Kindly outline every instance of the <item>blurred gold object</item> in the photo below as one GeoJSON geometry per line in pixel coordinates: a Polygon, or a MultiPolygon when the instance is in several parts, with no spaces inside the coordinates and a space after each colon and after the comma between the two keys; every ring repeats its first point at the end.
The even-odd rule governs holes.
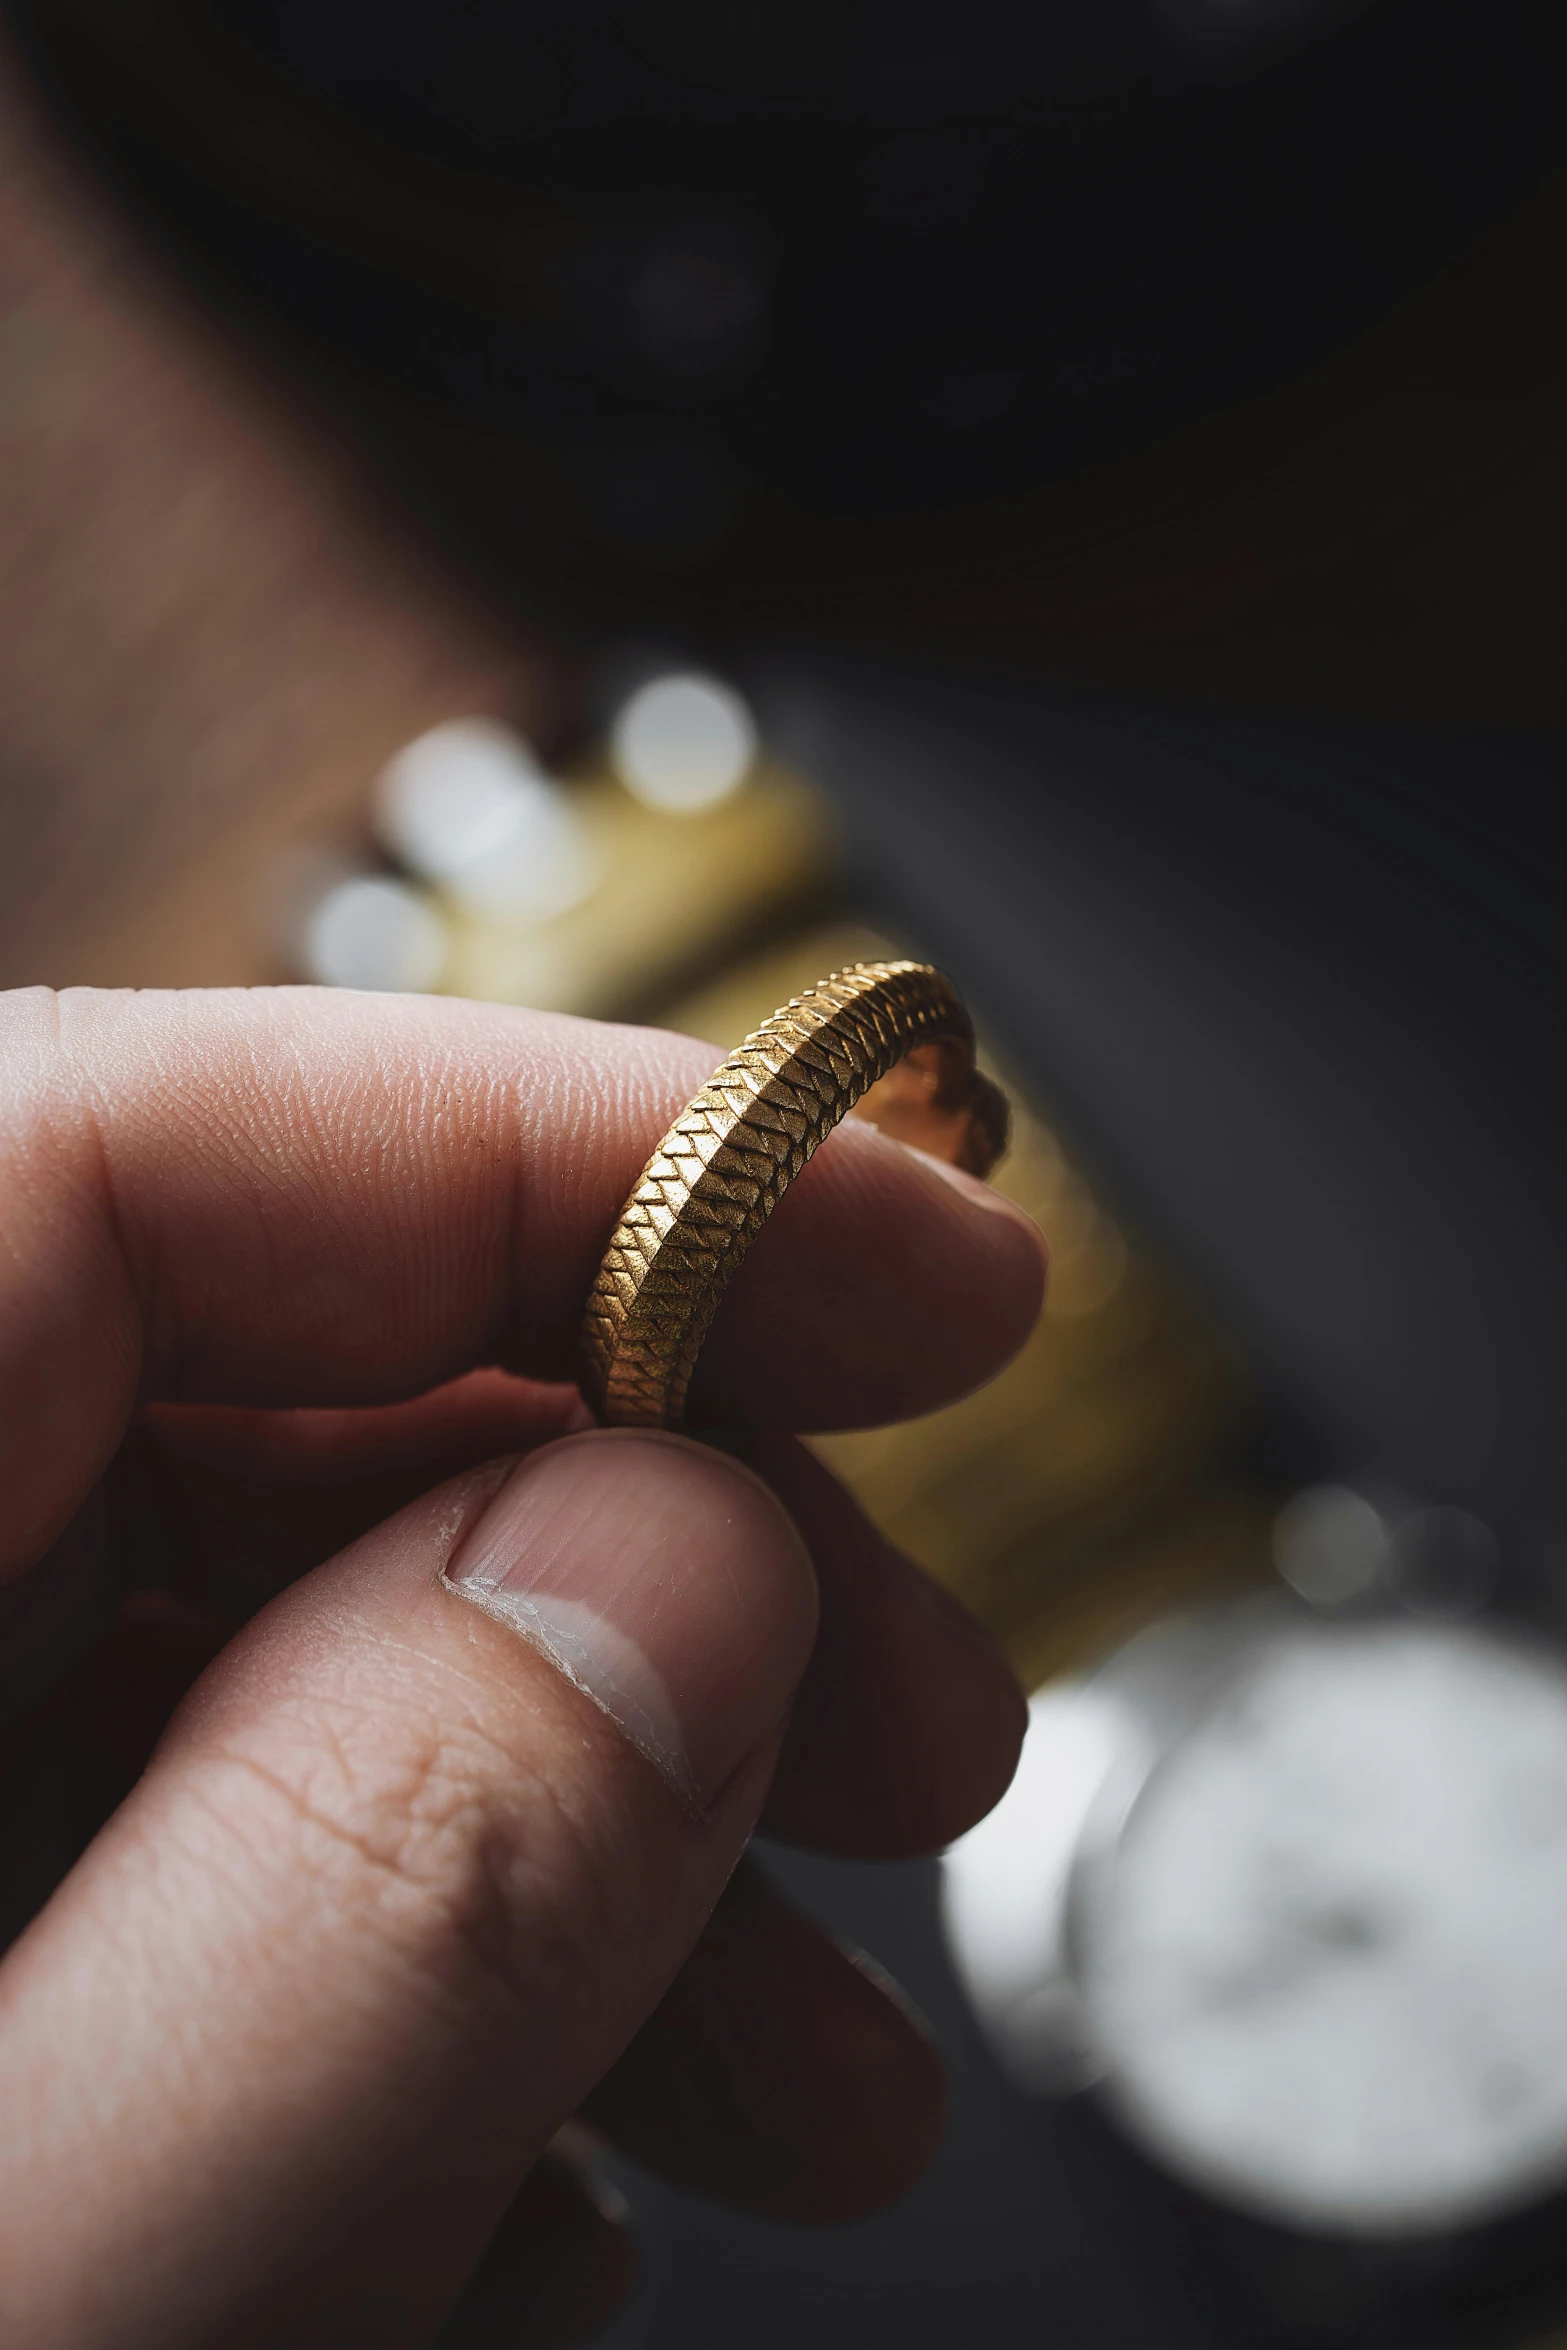
{"type": "MultiPolygon", "coordinates": [[[[1010,1146],[995,1185],[1034,1216],[1052,1244],[1052,1273],[1045,1315],[1018,1357],[979,1393],[905,1426],[814,1439],[817,1449],[891,1540],[967,1603],[1004,1645],[1027,1686],[1081,1665],[1168,1609],[1265,1579],[1273,1501],[1240,1458],[1254,1412],[1245,1368],[1203,1311],[1107,1210],[1062,1142],[1004,1068],[998,1071],[1013,1105],[1010,1146]]],[[[884,958],[897,950],[863,923],[842,922],[774,946],[668,1010],[666,1023],[727,1046],[812,972],[836,962],[884,958]]],[[[872,1095],[857,1110],[891,1128],[872,1095]]]]}
{"type": "Polygon", "coordinates": [[[788,770],[763,758],[736,794],[697,814],[670,816],[642,806],[601,766],[567,778],[572,809],[602,880],[580,903],[546,920],[522,924],[483,920],[454,903],[445,906],[453,948],[441,986],[446,993],[602,1018],[629,1017],[754,938],[760,928],[820,897],[837,852],[831,818],[822,796],[788,770]]]}
{"type": "Polygon", "coordinates": [[[729,1280],[790,1183],[843,1116],[907,1060],[914,1059],[913,1077],[886,1100],[886,1122],[909,1140],[927,1139],[957,1164],[983,1176],[1005,1149],[1009,1119],[1004,1095],[976,1069],[973,1027],[956,990],[929,965],[900,960],[853,964],[789,1000],[734,1051],[666,1133],[621,1215],[585,1310],[582,1334],[585,1394],[606,1424],[678,1427],[698,1354],[729,1280]]]}

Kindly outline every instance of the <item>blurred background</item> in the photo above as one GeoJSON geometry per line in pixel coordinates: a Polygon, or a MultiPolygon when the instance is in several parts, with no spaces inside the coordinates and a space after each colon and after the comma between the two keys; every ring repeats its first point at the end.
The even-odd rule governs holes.
{"type": "Polygon", "coordinates": [[[1567,2342],[1567,1458],[1561,1440],[1567,1261],[1561,1206],[1567,460],[1567,21],[1524,0],[1036,0],[1035,6],[492,0],[10,0],[0,50],[0,981],[143,986],[278,981],[450,992],[686,1028],[725,1050],[796,989],[867,953],[930,954],[959,979],[1020,1115],[1001,1181],[1050,1232],[1056,1272],[1038,1335],[989,1391],[921,1425],[820,1446],[895,1538],[988,1622],[1039,1696],[1015,1794],[945,1862],[876,1869],[769,1854],[787,1890],[891,1969],[934,2022],[953,2070],[953,2129],[932,2178],[897,2212],[819,2235],[727,2217],[623,2171],[647,2260],[616,2345],[1030,2343],[1055,2335],[1138,2349],[1567,2342]]]}

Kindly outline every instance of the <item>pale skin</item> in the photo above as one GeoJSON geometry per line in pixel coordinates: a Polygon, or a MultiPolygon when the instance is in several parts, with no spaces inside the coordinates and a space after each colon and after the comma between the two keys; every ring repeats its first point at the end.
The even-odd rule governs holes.
{"type": "Polygon", "coordinates": [[[624,2259],[571,2176],[538,2160],[574,2113],[655,2170],[753,2209],[802,2218],[850,2217],[910,2185],[940,2136],[939,2066],[903,2011],[749,1876],[729,1882],[753,1824],[822,1850],[894,1855],[935,1848],[989,1808],[1011,1774],[1024,1718],[1015,1682],[984,1636],[888,1549],[784,1429],[872,1422],[925,1410],[989,1377],[1024,1338],[1043,1294],[1043,1247],[1028,1221],[969,1181],[861,1127],[839,1130],[791,1193],[727,1297],[700,1368],[695,1408],[741,1434],[722,1452],[686,1439],[587,1430],[570,1384],[575,1321],[606,1234],[651,1145],[713,1060],[686,1040],[474,1006],[264,990],[230,994],[0,998],[0,1445],[10,1506],[0,1542],[0,1660],[16,1700],[0,1757],[7,1834],[36,1858],[39,1756],[108,1815],[0,1967],[0,2335],[11,2350],[194,2350],[194,2345],[562,2342],[613,2301],[624,2259]],[[506,1608],[472,1603],[478,1569],[588,1594],[590,1625],[624,1610],[669,1702],[679,1768],[568,1676],[506,1608]]]}

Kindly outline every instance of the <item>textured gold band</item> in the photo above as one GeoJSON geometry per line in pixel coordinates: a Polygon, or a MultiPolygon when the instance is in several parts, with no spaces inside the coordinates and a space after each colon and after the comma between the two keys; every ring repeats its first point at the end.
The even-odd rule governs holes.
{"type": "Polygon", "coordinates": [[[606,1425],[679,1427],[695,1363],[723,1293],[750,1245],[795,1176],[845,1114],[897,1070],[875,1122],[904,1140],[920,1144],[980,1175],[987,1174],[1006,1145],[1008,1114],[1004,1095],[975,1069],[973,1026],[952,984],[929,965],[902,961],[855,965],[836,973],[773,1015],[726,1060],[664,1136],[621,1214],[585,1309],[581,1338],[582,1382],[587,1401],[606,1425]]]}

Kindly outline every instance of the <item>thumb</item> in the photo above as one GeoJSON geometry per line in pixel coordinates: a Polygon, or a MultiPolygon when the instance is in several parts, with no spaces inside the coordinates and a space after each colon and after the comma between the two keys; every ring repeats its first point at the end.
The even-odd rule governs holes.
{"type": "Polygon", "coordinates": [[[12,2350],[182,2350],[198,2344],[416,2343],[430,2338],[530,2163],[658,2002],[706,1921],[762,1802],[787,1704],[815,1636],[815,1585],[802,1543],[773,1495],[737,1462],[677,1438],[621,1431],[577,1436],[446,1486],[381,1527],[272,1604],[197,1685],[135,1792],[0,1970],[0,2336],[12,2350]]]}

